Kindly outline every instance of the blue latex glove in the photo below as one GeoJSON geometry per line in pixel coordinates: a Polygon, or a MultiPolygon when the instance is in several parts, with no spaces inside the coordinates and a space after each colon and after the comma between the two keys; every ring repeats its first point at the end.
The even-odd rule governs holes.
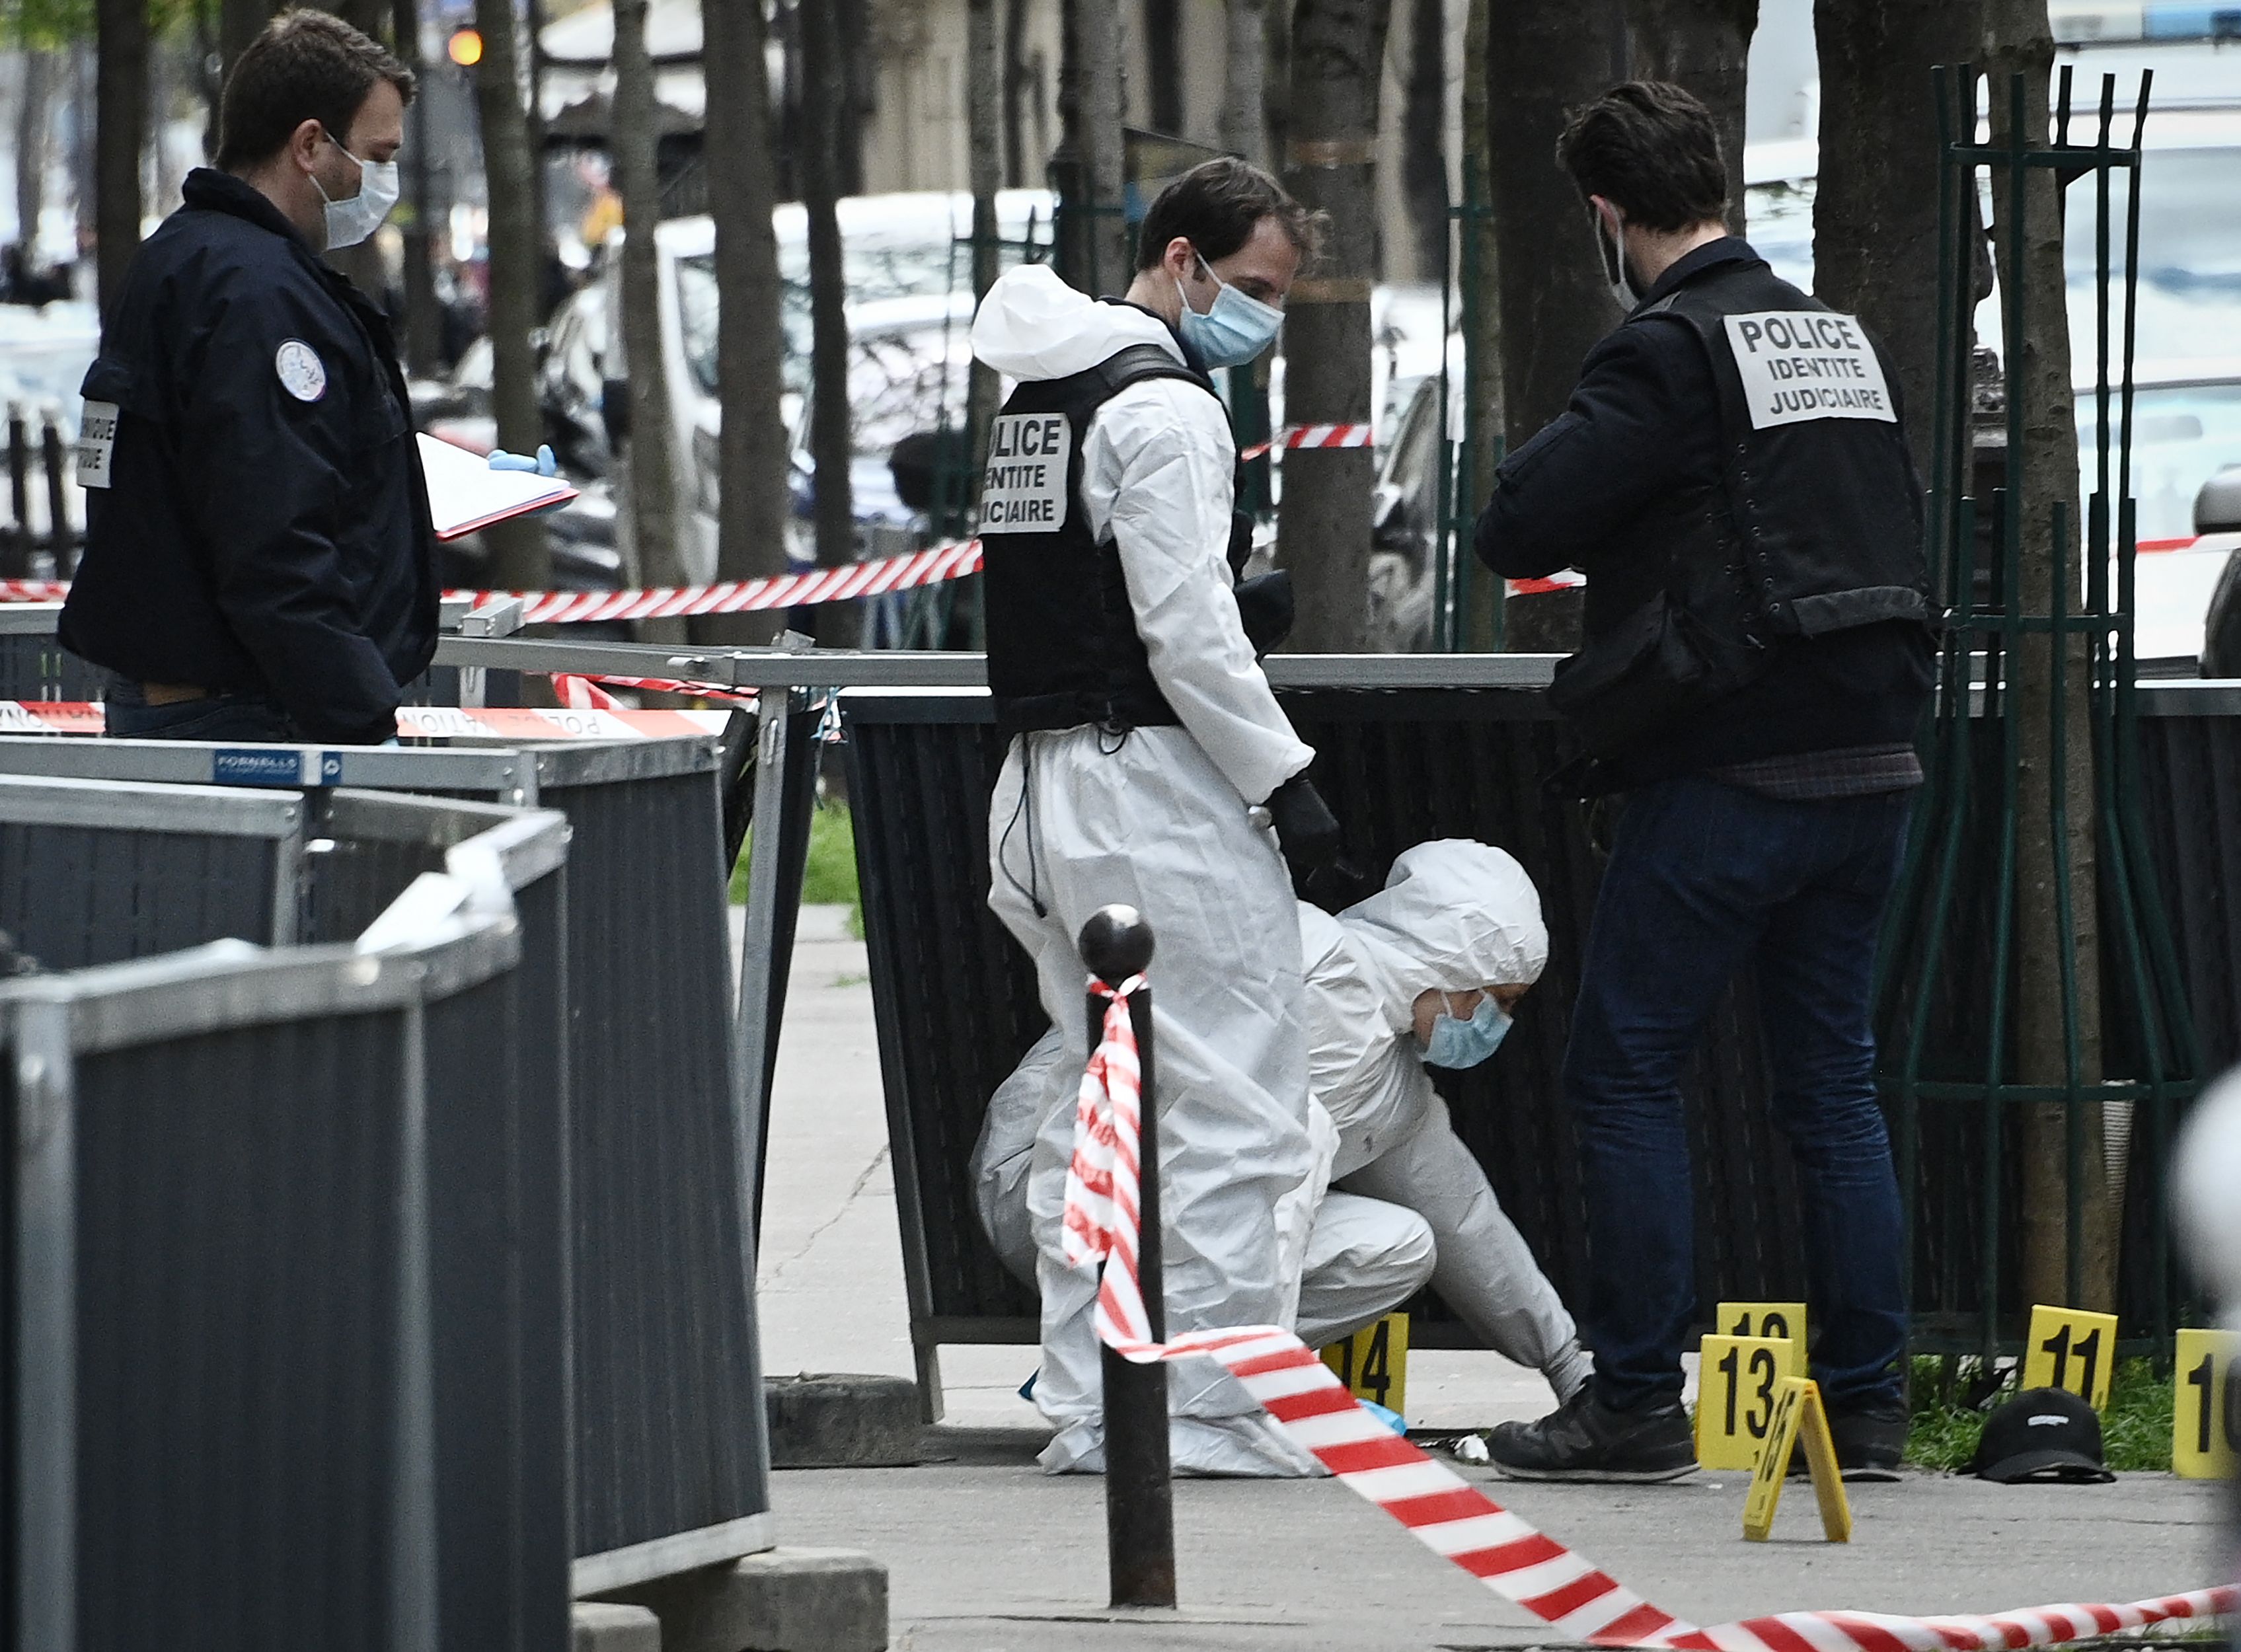
{"type": "Polygon", "coordinates": [[[550,445],[539,445],[534,458],[495,449],[489,454],[488,464],[492,470],[532,472],[542,477],[551,478],[558,475],[557,461],[550,445]]]}

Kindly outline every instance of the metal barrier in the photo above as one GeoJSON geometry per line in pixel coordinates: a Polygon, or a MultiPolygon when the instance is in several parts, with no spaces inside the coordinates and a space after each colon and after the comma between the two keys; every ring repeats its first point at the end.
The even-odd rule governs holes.
{"type": "Polygon", "coordinates": [[[488,805],[399,794],[475,794],[564,812],[572,834],[568,880],[519,896],[532,976],[549,966],[566,1015],[523,1052],[568,1099],[575,1407],[572,1527],[577,1593],[599,1592],[769,1547],[767,1448],[753,1308],[752,1237],[741,1220],[756,1161],[739,1114],[730,981],[724,746],[718,739],[558,744],[539,748],[324,748],[27,737],[0,739],[0,772],[152,782],[234,782],[217,800],[274,808],[290,795],[240,789],[257,785],[344,787],[318,793],[300,826],[302,933],[318,940],[351,934],[397,878],[434,867],[441,852],[499,817],[488,805]]]}
{"type": "MultiPolygon", "coordinates": [[[[354,946],[260,950],[239,942],[17,982],[0,994],[17,1163],[1,1233],[10,1281],[9,1616],[16,1646],[57,1651],[176,1640],[184,1602],[194,1602],[194,1636],[232,1647],[547,1649],[566,1635],[568,1492],[564,1101],[526,1053],[559,1031],[558,997],[520,968],[524,933],[508,891],[559,888],[567,832],[557,817],[338,795],[314,809],[321,829],[401,839],[405,809],[446,819],[418,838],[449,844],[445,883],[411,882],[354,946]]],[[[13,781],[3,789],[100,793],[112,822],[123,786],[13,781]]],[[[223,801],[308,813],[303,798],[220,795],[223,801]]],[[[178,788],[151,787],[157,805],[177,806],[178,788]]]]}

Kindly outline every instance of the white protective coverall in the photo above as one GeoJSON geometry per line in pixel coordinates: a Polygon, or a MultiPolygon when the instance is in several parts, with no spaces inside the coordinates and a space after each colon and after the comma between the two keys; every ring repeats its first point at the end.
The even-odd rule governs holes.
{"type": "Polygon", "coordinates": [[[1562,1401],[1592,1371],[1572,1318],[1497,1199],[1482,1169],[1453,1130],[1447,1105],[1435,1093],[1414,1031],[1414,1004],[1424,991],[1531,984],[1545,966],[1548,941],[1536,890],[1516,860],[1499,848],[1453,839],[1415,846],[1395,859],[1384,889],[1335,917],[1303,904],[1299,909],[1308,987],[1306,1001],[1314,1094],[1336,1122],[1341,1143],[1332,1181],[1347,1192],[1405,1205],[1428,1220],[1438,1248],[1432,1285],[1482,1341],[1504,1356],[1545,1374],[1562,1401]]]}
{"type": "MultiPolygon", "coordinates": [[[[1336,1126],[1335,1152],[1308,1186],[1343,1182],[1321,1200],[1308,1241],[1297,1328],[1311,1347],[1335,1341],[1406,1300],[1424,1280],[1414,1234],[1390,1221],[1395,1206],[1420,1215],[1436,1248],[1429,1280],[1482,1341],[1514,1361],[1544,1372],[1561,1400],[1569,1395],[1592,1370],[1570,1316],[1453,1127],[1425,1069],[1414,1030],[1414,1002],[1423,991],[1531,984],[1546,964],[1547,937],[1536,891],[1512,856],[1475,841],[1442,840],[1414,846],[1396,859],[1384,890],[1335,917],[1303,902],[1296,906],[1308,973],[1304,1011],[1315,1112],[1336,1126]]],[[[1071,1117],[1079,1068],[1066,1064],[1056,1032],[1047,1033],[993,1098],[971,1163],[977,1206],[993,1247],[1016,1276],[1033,1279],[1036,1246],[1028,1215],[1030,1178],[1058,1174],[1029,1159],[1039,1121],[1071,1117]]]]}
{"type": "MultiPolygon", "coordinates": [[[[1297,927],[1289,880],[1274,833],[1248,813],[1313,759],[1277,706],[1239,621],[1228,564],[1234,445],[1221,404],[1188,382],[1154,378],[1128,386],[1100,407],[1081,445],[1080,507],[1096,539],[1114,543],[1152,674],[1181,723],[1115,734],[1091,726],[1014,738],[991,799],[992,907],[1036,963],[1041,999],[1074,1072],[1087,1059],[1079,931],[1095,909],[1115,901],[1135,906],[1151,924],[1167,1331],[1292,1321],[1300,1251],[1284,1244],[1276,1207],[1313,1174],[1297,927]]],[[[1072,1109],[1059,1109],[1040,1134],[1029,1203],[1040,1258],[1043,1359],[1035,1400],[1060,1431],[1040,1460],[1050,1472],[1102,1468],[1101,1379],[1092,1320],[1095,1279],[1062,1267],[1058,1237],[1072,1109]]],[[[1004,274],[984,300],[972,330],[975,357],[1001,374],[1034,382],[1069,377],[1138,344],[1182,353],[1164,323],[1136,307],[1098,302],[1066,286],[1047,266],[1026,265],[1004,274]]],[[[1264,1475],[1318,1473],[1314,1459],[1274,1428],[1242,1388],[1210,1359],[1170,1364],[1171,1461],[1184,1472],[1264,1475]]]]}
{"type": "MultiPolygon", "coordinates": [[[[1430,1228],[1420,1214],[1380,1200],[1327,1190],[1330,1167],[1340,1148],[1337,1129],[1320,1102],[1310,1101],[1310,1131],[1317,1147],[1317,1173],[1280,1207],[1280,1227],[1289,1241],[1301,1217],[1313,1210],[1301,1267],[1295,1330],[1310,1347],[1326,1346],[1365,1328],[1416,1294],[1434,1273],[1435,1243],[1430,1228]]],[[[1044,1034],[992,1097],[969,1163],[976,1205],[984,1230],[1007,1270],[1030,1287],[1037,1283],[1036,1245],[1029,1218],[1027,1187],[1038,1132],[1052,1107],[1072,1111],[1079,1075],[1064,1070],[1060,1036],[1054,1028],[1044,1034]]]]}

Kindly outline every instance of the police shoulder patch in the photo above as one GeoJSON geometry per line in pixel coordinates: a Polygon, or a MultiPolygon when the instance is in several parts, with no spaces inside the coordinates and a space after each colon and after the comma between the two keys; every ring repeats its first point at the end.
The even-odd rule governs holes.
{"type": "Polygon", "coordinates": [[[279,345],[275,357],[276,373],[284,389],[295,398],[306,403],[318,402],[324,395],[327,382],[324,366],[316,351],[301,339],[288,338],[279,345]]]}

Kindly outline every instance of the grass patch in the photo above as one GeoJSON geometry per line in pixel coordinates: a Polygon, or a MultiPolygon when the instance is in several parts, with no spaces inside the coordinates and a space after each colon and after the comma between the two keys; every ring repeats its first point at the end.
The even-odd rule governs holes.
{"type": "MultiPolygon", "coordinates": [[[[803,880],[802,900],[805,904],[840,904],[849,906],[849,933],[858,940],[863,937],[863,917],[850,812],[844,805],[820,806],[813,812],[803,880]]],[[[731,877],[730,899],[737,906],[746,902],[748,873],[753,833],[751,826],[731,877]]]]}
{"type": "MultiPolygon", "coordinates": [[[[1964,1473],[1973,1458],[1986,1416],[2014,1395],[2017,1373],[2011,1368],[1999,1373],[1997,1388],[1985,1383],[1979,1360],[1963,1357],[1950,1374],[1943,1359],[1918,1356],[1913,1362],[1914,1407],[1905,1460],[1917,1467],[1964,1473]]],[[[2171,1445],[2175,1393],[2173,1378],[2157,1378],[2148,1360],[2137,1358],[2121,1363],[2113,1378],[2109,1405],[2101,1420],[2107,1466],[2117,1471],[2169,1471],[2171,1466],[2171,1445]]]]}

